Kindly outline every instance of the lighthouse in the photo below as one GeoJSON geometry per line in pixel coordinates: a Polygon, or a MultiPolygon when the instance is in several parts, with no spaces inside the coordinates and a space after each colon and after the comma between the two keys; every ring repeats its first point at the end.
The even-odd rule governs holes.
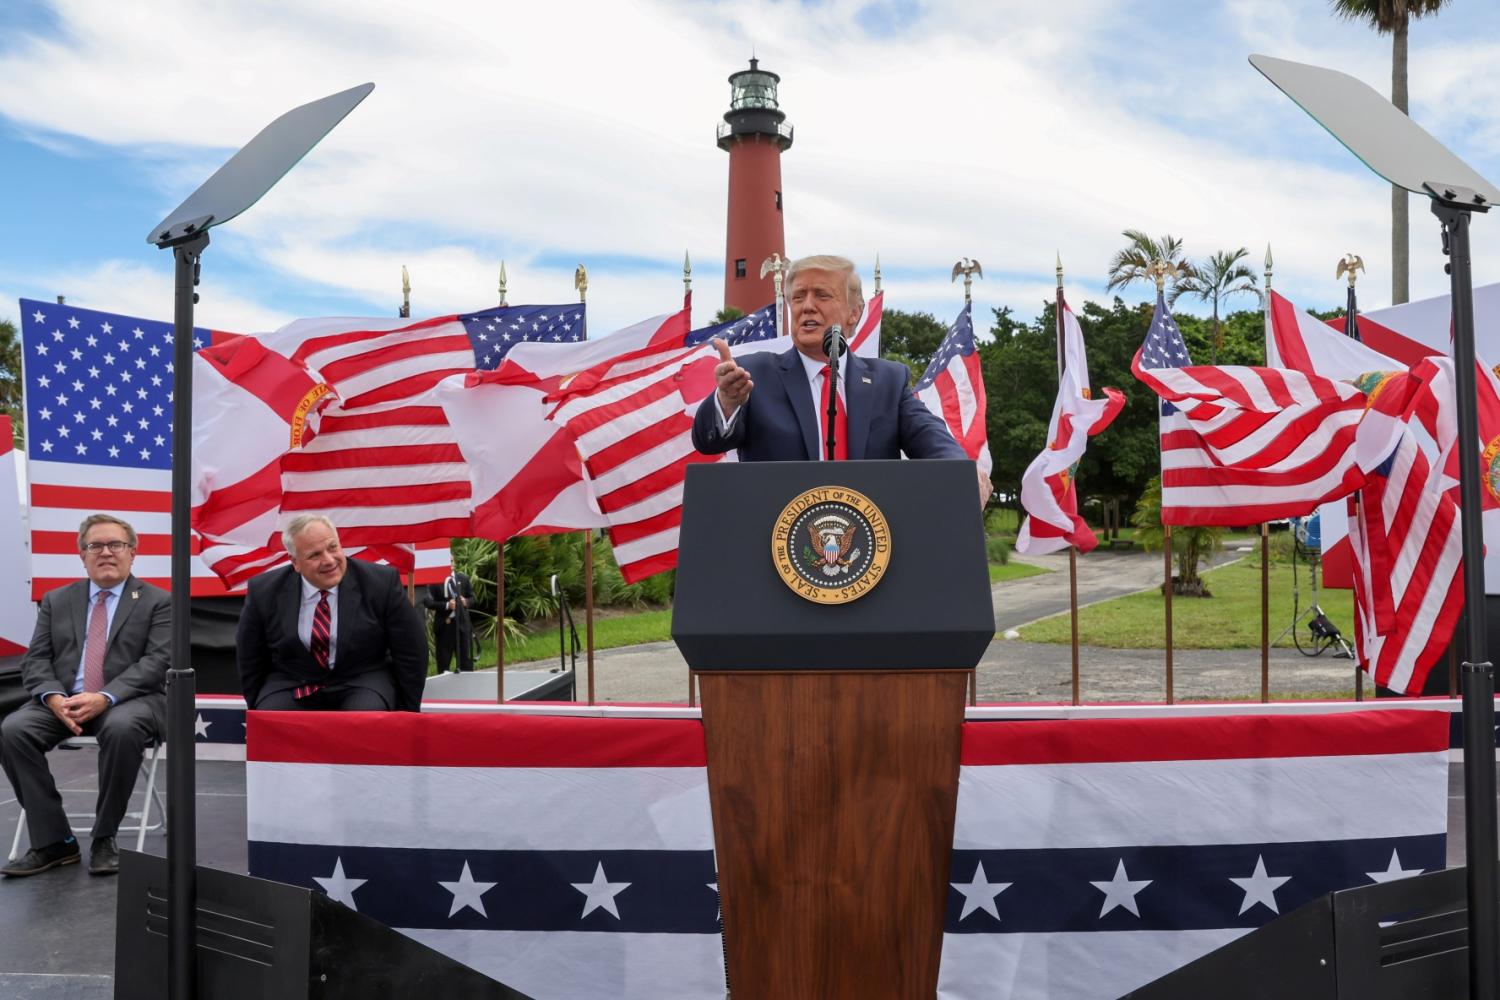
{"type": "Polygon", "coordinates": [[[777,90],[780,79],[776,73],[760,69],[756,58],[750,58],[749,69],[730,74],[731,104],[717,130],[717,145],[730,154],[729,167],[724,304],[747,313],[771,303],[775,295],[771,276],[760,277],[761,263],[773,253],[785,254],[780,156],[793,143],[793,130],[778,105],[777,90]]]}

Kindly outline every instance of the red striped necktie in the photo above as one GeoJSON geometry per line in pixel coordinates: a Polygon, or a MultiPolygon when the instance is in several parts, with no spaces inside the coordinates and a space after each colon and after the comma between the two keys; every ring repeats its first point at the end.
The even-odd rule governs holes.
{"type": "MultiPolygon", "coordinates": [[[[318,604],[315,610],[311,627],[309,649],[316,663],[325,671],[330,668],[331,610],[327,590],[321,590],[318,604]]],[[[299,700],[320,690],[321,684],[306,684],[294,689],[293,696],[299,700]]]]}

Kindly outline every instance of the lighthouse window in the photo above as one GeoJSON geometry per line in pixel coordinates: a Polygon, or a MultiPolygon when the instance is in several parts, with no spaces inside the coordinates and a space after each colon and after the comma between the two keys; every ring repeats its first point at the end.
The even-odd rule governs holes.
{"type": "Polygon", "coordinates": [[[745,278],[747,273],[746,263],[746,259],[741,258],[735,260],[735,278],[745,278]]]}
{"type": "Polygon", "coordinates": [[[779,212],[782,208],[782,192],[778,189],[775,193],[775,207],[779,212]]]}

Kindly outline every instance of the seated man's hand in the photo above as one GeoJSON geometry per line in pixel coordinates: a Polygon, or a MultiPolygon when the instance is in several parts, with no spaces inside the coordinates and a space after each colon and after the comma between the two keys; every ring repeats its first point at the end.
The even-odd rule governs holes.
{"type": "Polygon", "coordinates": [[[993,492],[993,484],[983,470],[977,470],[978,472],[980,499],[982,509],[986,506],[993,492]]]}
{"type": "Polygon", "coordinates": [[[74,736],[82,735],[81,725],[73,720],[65,708],[68,699],[59,693],[47,697],[45,704],[74,736]]]}
{"type": "Polygon", "coordinates": [[[109,699],[102,693],[86,693],[72,695],[63,702],[63,713],[80,727],[103,713],[110,705],[109,699]]]}
{"type": "Polygon", "coordinates": [[[754,385],[747,371],[736,362],[726,341],[721,338],[715,338],[713,342],[719,354],[719,362],[715,368],[718,402],[726,419],[734,413],[747,399],[754,385]]]}

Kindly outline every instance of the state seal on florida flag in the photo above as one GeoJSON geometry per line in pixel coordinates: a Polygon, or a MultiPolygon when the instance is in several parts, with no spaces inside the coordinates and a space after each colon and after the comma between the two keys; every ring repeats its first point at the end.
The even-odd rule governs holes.
{"type": "Polygon", "coordinates": [[[865,495],[840,486],[823,486],[804,492],[789,502],[775,520],[771,543],[773,563],[779,576],[796,594],[820,604],[843,604],[861,597],[881,581],[889,564],[891,544],[889,525],[879,508],[865,495]]]}

